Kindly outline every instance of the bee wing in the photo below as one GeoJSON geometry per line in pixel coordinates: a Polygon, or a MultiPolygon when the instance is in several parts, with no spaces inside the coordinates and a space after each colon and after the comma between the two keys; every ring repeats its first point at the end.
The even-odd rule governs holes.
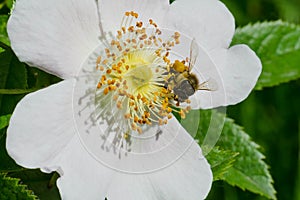
{"type": "Polygon", "coordinates": [[[218,89],[218,85],[216,81],[214,79],[210,78],[208,80],[202,83],[198,86],[198,90],[203,90],[212,91],[216,91],[218,89]]]}
{"type": "Polygon", "coordinates": [[[197,56],[198,58],[199,51],[199,47],[195,39],[196,38],[194,38],[191,43],[190,50],[190,54],[189,67],[189,71],[192,70],[192,69],[194,66],[196,62],[197,56]]]}

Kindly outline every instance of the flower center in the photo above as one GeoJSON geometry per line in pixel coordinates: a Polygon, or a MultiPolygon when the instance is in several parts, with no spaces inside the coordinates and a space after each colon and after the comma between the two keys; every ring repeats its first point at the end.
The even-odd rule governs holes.
{"type": "MultiPolygon", "coordinates": [[[[123,76],[127,83],[128,87],[133,95],[135,95],[139,93],[146,93],[149,88],[150,82],[153,77],[153,75],[150,64],[152,63],[147,60],[143,58],[148,56],[146,52],[145,54],[147,55],[140,55],[137,53],[131,53],[133,54],[129,56],[127,61],[125,61],[125,65],[126,65],[130,66],[128,71],[123,76]]],[[[143,51],[142,54],[144,53],[143,51]]]]}
{"type": "Polygon", "coordinates": [[[99,119],[106,120],[109,125],[110,130],[115,129],[116,133],[113,139],[113,143],[121,145],[124,139],[128,142],[134,131],[140,134],[147,129],[147,126],[155,124],[160,125],[167,124],[168,119],[172,118],[172,112],[178,112],[183,119],[190,109],[189,105],[182,109],[174,109],[182,102],[190,103],[188,97],[194,93],[196,89],[186,77],[190,75],[184,61],[177,61],[171,62],[170,55],[170,51],[175,45],[180,43],[180,35],[177,31],[165,37],[162,32],[151,18],[145,27],[142,22],[136,21],[135,26],[132,25],[133,21],[137,19],[138,14],[134,12],[126,12],[122,21],[122,24],[115,37],[112,35],[110,40],[106,37],[101,39],[106,48],[97,54],[96,65],[96,70],[101,73],[97,86],[95,98],[95,102],[96,108],[94,114],[95,119],[99,119]],[[180,86],[184,83],[186,88],[180,86]],[[184,90],[189,90],[188,95],[184,90]]]}

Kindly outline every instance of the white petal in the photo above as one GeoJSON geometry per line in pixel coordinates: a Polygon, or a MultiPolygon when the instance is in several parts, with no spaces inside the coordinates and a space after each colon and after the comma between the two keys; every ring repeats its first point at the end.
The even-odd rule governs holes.
{"type": "MultiPolygon", "coordinates": [[[[195,200],[204,199],[207,195],[211,187],[212,181],[212,175],[210,167],[205,158],[201,156],[201,151],[198,145],[194,142],[192,147],[187,150],[184,155],[171,165],[151,173],[139,174],[137,175],[121,173],[113,176],[108,193],[108,199],[128,199],[137,200],[141,199],[150,200],[169,200],[167,199],[180,200],[184,199],[195,200]]],[[[160,159],[167,158],[162,155],[160,159]]],[[[157,160],[152,161],[156,162],[157,160]]]]}
{"type": "Polygon", "coordinates": [[[6,146],[9,154],[18,164],[27,168],[39,168],[47,166],[50,167],[49,164],[72,138],[75,132],[74,131],[72,105],[72,92],[74,81],[72,80],[67,80],[25,96],[18,104],[11,118],[7,133],[7,141],[6,146]]]}
{"type": "Polygon", "coordinates": [[[155,196],[155,192],[151,188],[151,184],[145,179],[149,178],[145,175],[129,174],[120,172],[116,170],[106,167],[93,158],[83,147],[78,137],[74,137],[73,141],[68,146],[65,150],[64,154],[59,165],[61,166],[60,171],[61,176],[57,183],[62,199],[67,199],[78,200],[85,199],[94,200],[99,199],[103,200],[107,197],[113,200],[126,199],[135,200],[146,199],[144,200],[153,199],[159,199],[150,197],[155,196]]]}
{"type": "Polygon", "coordinates": [[[127,11],[131,11],[138,12],[139,16],[138,20],[145,22],[143,23],[148,23],[148,19],[153,19],[159,26],[164,19],[164,17],[167,12],[169,8],[169,0],[142,0],[144,1],[136,0],[129,0],[125,1],[113,0],[100,0],[99,3],[100,12],[104,31],[112,31],[114,34],[116,30],[120,29],[123,16],[127,11]]]}
{"type": "MultiPolygon", "coordinates": [[[[183,142],[176,140],[180,139],[191,142],[189,147],[184,151],[182,155],[165,167],[149,172],[148,165],[152,164],[149,162],[140,163],[131,159],[130,155],[119,158],[120,169],[116,168],[110,168],[102,162],[100,162],[88,153],[79,140],[76,136],[71,144],[65,149],[64,156],[60,159],[61,173],[62,177],[58,180],[58,185],[63,199],[104,199],[104,197],[114,200],[123,199],[138,200],[142,199],[149,200],[166,199],[164,200],[172,199],[176,200],[187,199],[196,200],[205,198],[210,189],[212,181],[212,174],[208,163],[202,155],[200,147],[193,140],[181,126],[180,131],[180,138],[176,138],[175,145],[171,145],[170,150],[176,154],[183,142]],[[121,166],[123,162],[127,163],[130,161],[132,165],[144,165],[146,170],[144,173],[124,172],[121,166]]],[[[163,154],[158,154],[156,159],[153,159],[152,162],[156,162],[164,159],[169,159],[163,154]]],[[[163,134],[169,134],[165,131],[174,131],[172,127],[177,126],[174,121],[170,123],[170,127],[165,130],[163,134]]],[[[107,152],[111,156],[118,156],[109,153],[107,152]]]]}
{"type": "Polygon", "coordinates": [[[168,15],[168,28],[172,28],[178,31],[191,37],[192,38],[196,38],[197,42],[203,46],[208,50],[221,47],[227,48],[230,43],[233,36],[235,27],[234,20],[232,15],[224,5],[224,4],[217,0],[177,0],[171,4],[170,11],[168,15]]]}
{"type": "Polygon", "coordinates": [[[81,199],[97,200],[95,199],[104,200],[105,198],[105,192],[109,186],[109,179],[112,175],[113,171],[103,166],[92,157],[90,155],[83,147],[77,136],[73,138],[73,139],[60,155],[61,157],[60,162],[56,163],[60,166],[59,172],[61,176],[58,180],[57,183],[62,199],[83,200],[81,199]]]}
{"type": "Polygon", "coordinates": [[[212,184],[212,173],[209,165],[204,157],[201,157],[201,151],[199,147],[196,143],[193,143],[193,146],[173,165],[160,171],[157,173],[153,174],[153,178],[151,177],[152,181],[156,187],[155,186],[156,192],[160,194],[160,198],[156,199],[179,199],[177,200],[186,199],[196,200],[201,199],[205,199],[209,192],[212,184]]]}
{"type": "Polygon", "coordinates": [[[38,0],[17,0],[14,9],[8,23],[8,32],[12,47],[14,51],[20,60],[63,78],[71,77],[77,74],[80,66],[89,53],[93,50],[98,43],[99,30],[96,3],[91,0],[84,1],[82,0],[38,0]]]}
{"type": "MultiPolygon", "coordinates": [[[[197,91],[195,95],[191,99],[193,103],[192,107],[195,109],[200,107],[205,109],[214,107],[231,105],[236,104],[242,101],[249,95],[251,91],[254,87],[257,81],[262,69],[262,64],[257,56],[248,46],[244,45],[237,45],[227,49],[220,49],[213,51],[209,53],[214,63],[217,67],[212,67],[208,62],[202,63],[204,60],[199,61],[199,66],[202,66],[201,71],[201,76],[212,78],[217,81],[218,86],[218,90],[210,92],[204,91],[197,91]]],[[[195,73],[199,74],[199,71],[195,70],[195,73]]]]}
{"type": "MultiPolygon", "coordinates": [[[[159,140],[168,139],[174,139],[167,148],[171,152],[170,155],[178,155],[178,151],[182,153],[173,164],[156,172],[151,175],[150,179],[155,190],[159,195],[159,199],[192,199],[190,200],[204,199],[207,195],[210,189],[212,182],[212,173],[209,165],[204,157],[198,144],[194,140],[178,122],[175,118],[171,118],[166,126],[159,140]],[[174,137],[174,133],[178,133],[175,138],[174,137]]],[[[159,155],[160,159],[168,160],[163,150],[162,153],[159,155]]]]}

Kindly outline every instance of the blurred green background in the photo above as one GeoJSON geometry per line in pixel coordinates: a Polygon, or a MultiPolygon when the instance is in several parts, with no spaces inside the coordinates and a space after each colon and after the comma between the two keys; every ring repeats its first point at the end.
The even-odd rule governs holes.
{"type": "MultiPolygon", "coordinates": [[[[277,191],[277,197],[281,200],[300,200],[300,194],[299,144],[300,134],[300,80],[298,80],[272,88],[265,89],[262,91],[254,91],[247,100],[236,106],[232,106],[228,108],[228,115],[232,118],[239,124],[245,127],[245,131],[252,136],[253,140],[261,146],[261,150],[266,156],[266,161],[270,167],[270,170],[275,182],[275,187],[277,191]]],[[[274,20],[280,19],[298,24],[300,23],[300,0],[291,0],[287,1],[279,0],[222,0],[231,11],[235,17],[237,27],[252,23],[259,21],[274,20]]],[[[258,200],[266,199],[259,196],[230,186],[223,182],[219,181],[214,183],[213,188],[208,198],[210,200],[239,200],[243,199],[258,200]]],[[[0,14],[5,14],[9,13],[9,9],[4,5],[0,9],[0,14]]],[[[0,4],[5,0],[0,0],[0,4]]]]}

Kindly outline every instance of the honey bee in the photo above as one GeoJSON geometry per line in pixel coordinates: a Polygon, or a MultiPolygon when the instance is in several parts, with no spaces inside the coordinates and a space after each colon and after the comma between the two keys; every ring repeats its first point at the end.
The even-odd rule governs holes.
{"type": "Polygon", "coordinates": [[[187,58],[188,64],[189,65],[186,65],[186,61],[182,61],[176,60],[175,61],[170,69],[170,78],[168,78],[165,88],[166,88],[173,91],[174,95],[174,100],[178,101],[179,102],[184,102],[198,90],[205,90],[212,91],[216,90],[217,86],[214,80],[212,79],[208,79],[208,80],[201,83],[195,74],[191,73],[191,71],[194,66],[199,52],[199,48],[194,38],[191,43],[190,50],[190,55],[188,60],[187,58]]]}

